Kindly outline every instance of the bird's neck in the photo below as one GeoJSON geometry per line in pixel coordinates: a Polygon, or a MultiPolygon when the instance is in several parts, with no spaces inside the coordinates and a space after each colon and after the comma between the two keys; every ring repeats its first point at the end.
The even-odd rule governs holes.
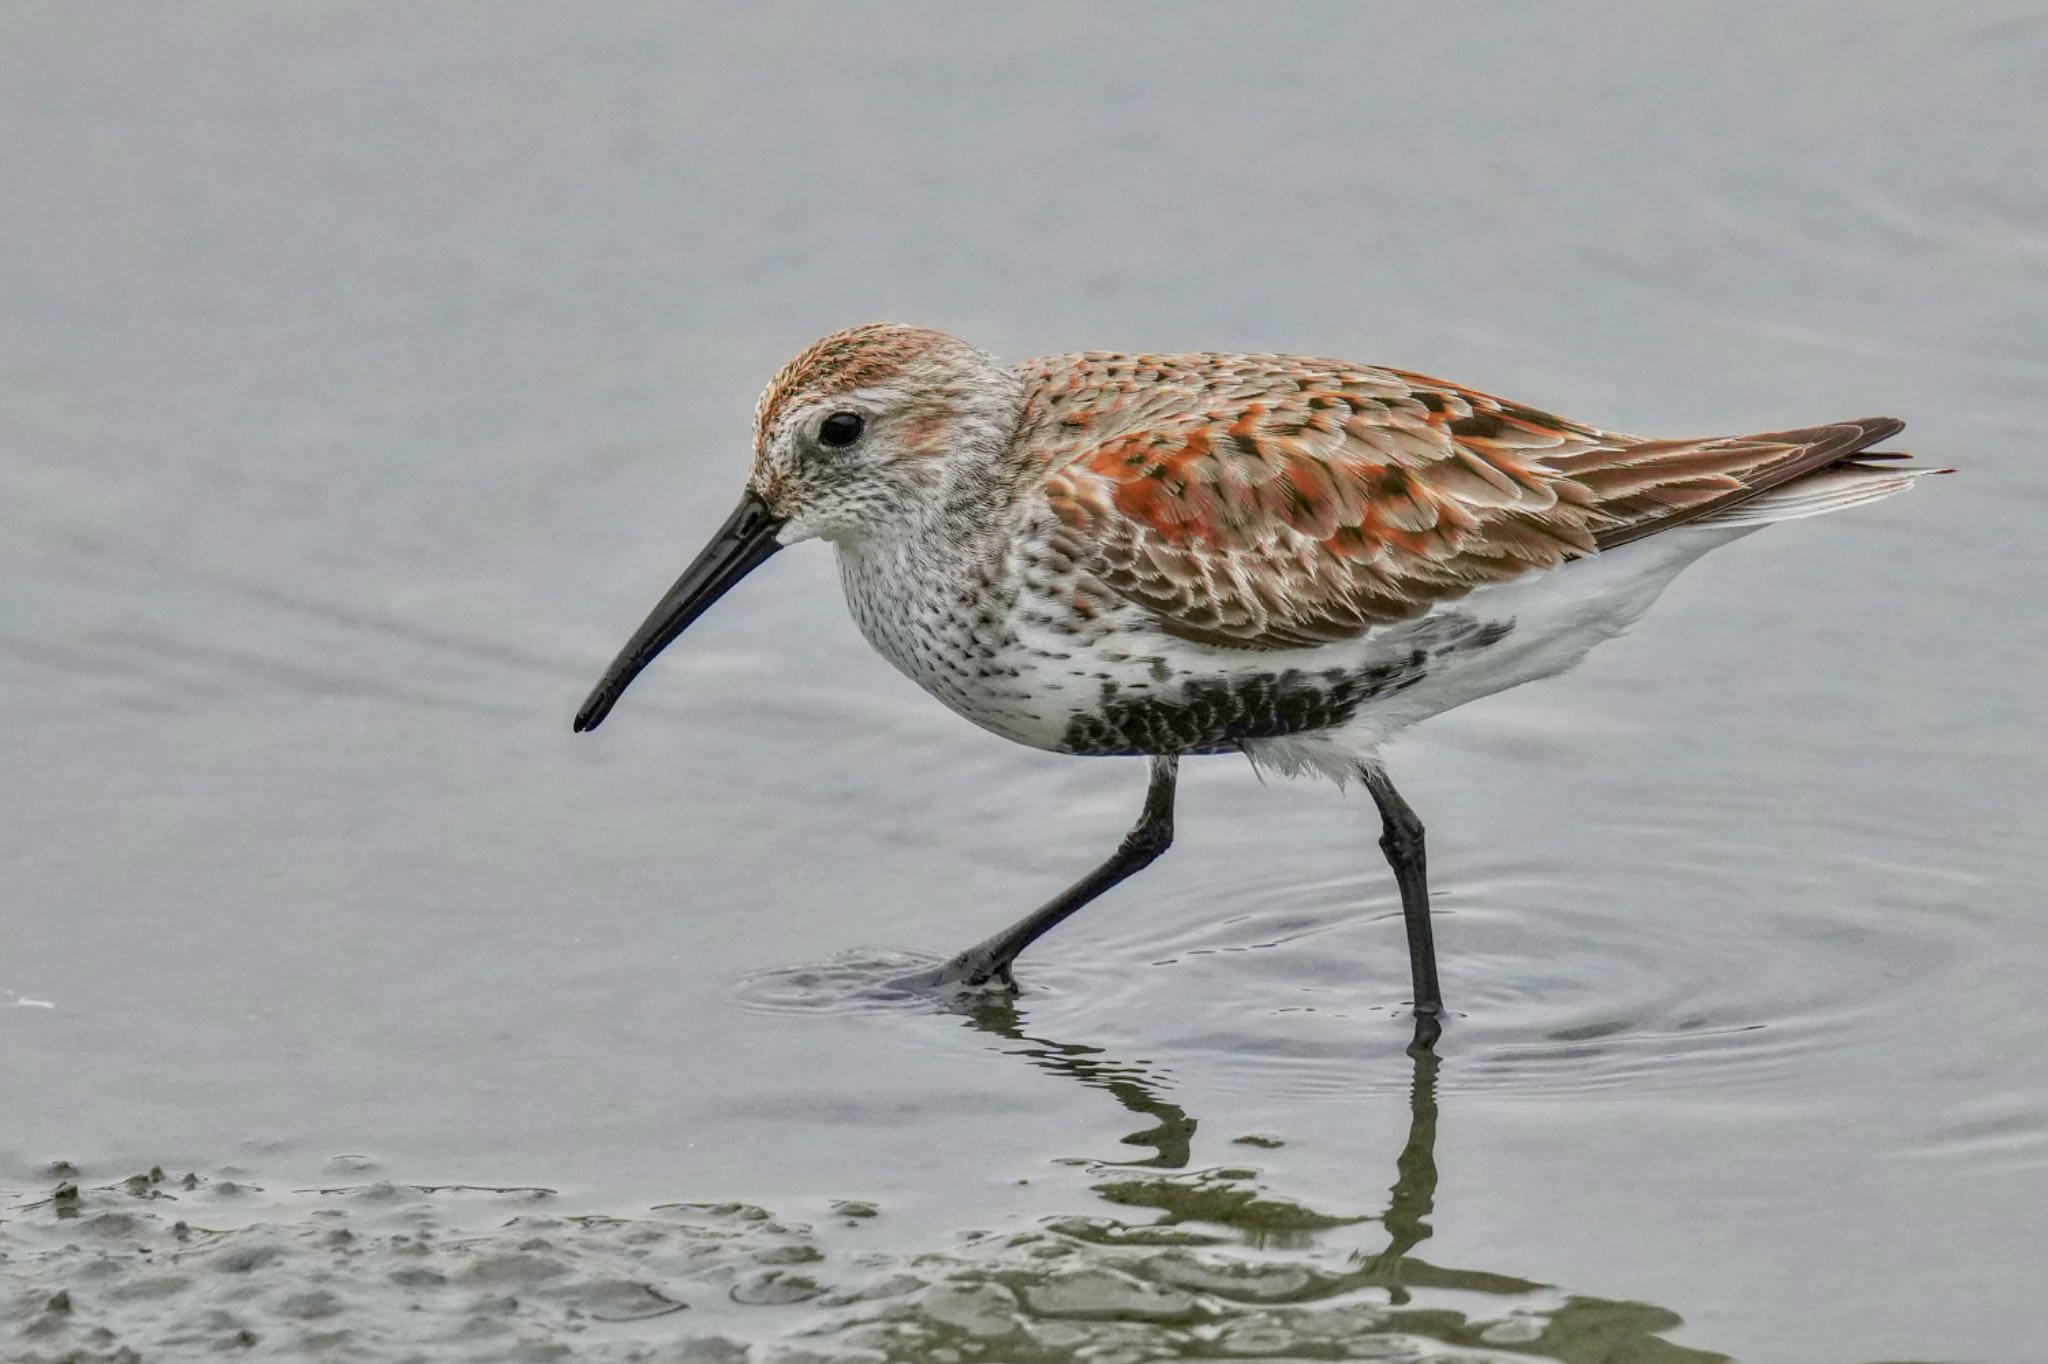
{"type": "Polygon", "coordinates": [[[953,694],[970,685],[958,670],[1007,650],[1010,610],[1017,594],[1012,535],[1018,504],[1010,450],[1023,404],[1021,385],[1013,384],[1000,395],[1006,400],[955,424],[955,441],[930,485],[882,531],[841,541],[837,546],[842,585],[852,614],[869,643],[901,670],[955,709],[963,709],[968,698],[953,694]]]}
{"type": "Polygon", "coordinates": [[[972,562],[1007,541],[1017,506],[1019,466],[1014,452],[1027,398],[1024,376],[979,351],[976,364],[965,369],[945,391],[944,452],[916,460],[904,470],[913,476],[905,497],[869,529],[840,541],[841,556],[879,565],[908,566],[936,576],[925,580],[945,582],[947,570],[962,562],[972,562]]]}

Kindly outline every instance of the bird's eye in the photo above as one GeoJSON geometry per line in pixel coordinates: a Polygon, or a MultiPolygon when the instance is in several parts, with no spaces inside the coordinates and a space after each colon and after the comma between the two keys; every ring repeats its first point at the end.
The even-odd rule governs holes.
{"type": "Polygon", "coordinates": [[[819,429],[819,441],[828,447],[841,448],[849,446],[859,439],[864,427],[864,420],[859,414],[848,411],[840,411],[832,414],[823,421],[819,429]]]}

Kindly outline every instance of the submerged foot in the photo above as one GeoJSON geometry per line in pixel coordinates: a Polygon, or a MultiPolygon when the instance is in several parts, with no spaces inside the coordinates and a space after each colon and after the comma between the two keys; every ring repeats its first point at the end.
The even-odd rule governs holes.
{"type": "Polygon", "coordinates": [[[1414,1014],[1414,1034],[1407,1051],[1411,1057],[1432,1053],[1442,1031],[1440,1006],[1417,1009],[1414,1014]]]}
{"type": "Polygon", "coordinates": [[[901,988],[925,991],[949,991],[961,993],[1014,994],[1018,988],[1008,959],[999,959],[979,949],[969,949],[941,965],[898,977],[892,984],[901,988]]]}

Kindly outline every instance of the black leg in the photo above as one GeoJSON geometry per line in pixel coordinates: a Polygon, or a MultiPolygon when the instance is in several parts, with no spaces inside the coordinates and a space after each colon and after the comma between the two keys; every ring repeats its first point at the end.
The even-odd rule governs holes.
{"type": "Polygon", "coordinates": [[[1152,757],[1150,783],[1141,817],[1107,861],[1039,909],[989,939],[965,951],[937,970],[911,979],[914,984],[979,986],[995,981],[1014,988],[1011,965],[1015,958],[1039,937],[1110,888],[1151,863],[1172,844],[1173,812],[1178,760],[1175,756],[1152,757]]]}
{"type": "Polygon", "coordinates": [[[1402,901],[1410,958],[1415,1026],[1411,1052],[1429,1051],[1441,1033],[1442,1000],[1438,979],[1429,906],[1423,823],[1394,787],[1384,768],[1372,763],[1361,765],[1361,778],[1377,804],[1384,825],[1380,845],[1396,877],[1402,901]]]}

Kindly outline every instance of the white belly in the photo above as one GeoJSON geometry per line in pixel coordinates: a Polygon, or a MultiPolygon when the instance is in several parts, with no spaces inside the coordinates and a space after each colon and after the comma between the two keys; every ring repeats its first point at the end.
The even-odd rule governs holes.
{"type": "Polygon", "coordinates": [[[1376,628],[1357,640],[1295,650],[1220,649],[1168,636],[1133,606],[1082,629],[1047,624],[1028,594],[1013,599],[998,620],[971,602],[907,592],[842,557],[849,602],[869,642],[924,689],[971,722],[1016,742],[1051,751],[1093,755],[1242,752],[1283,772],[1315,770],[1345,779],[1391,735],[1417,721],[1486,695],[1563,671],[1639,617],[1676,574],[1705,552],[1748,531],[1698,527],[1681,529],[1443,603],[1417,620],[1376,628]]]}
{"type": "Polygon", "coordinates": [[[1413,723],[1499,691],[1568,671],[1596,645],[1615,636],[1640,617],[1679,572],[1710,550],[1752,532],[1756,527],[1699,526],[1682,528],[1506,584],[1481,589],[1438,609],[1468,612],[1481,621],[1509,628],[1499,641],[1485,649],[1450,654],[1416,686],[1360,708],[1348,723],[1331,729],[1247,745],[1253,761],[1289,774],[1312,770],[1346,781],[1389,737],[1413,723]]]}

